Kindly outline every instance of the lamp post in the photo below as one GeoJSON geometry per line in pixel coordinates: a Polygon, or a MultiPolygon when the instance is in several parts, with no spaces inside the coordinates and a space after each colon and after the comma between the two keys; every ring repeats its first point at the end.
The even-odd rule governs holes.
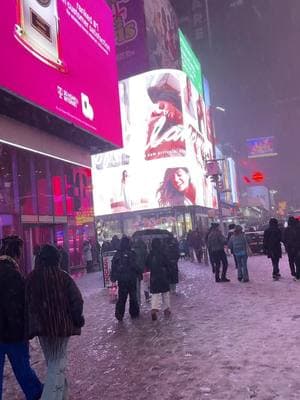
{"type": "MultiPolygon", "coordinates": [[[[216,154],[216,140],[214,120],[215,119],[211,118],[212,139],[213,155],[213,160],[206,160],[206,166],[208,174],[207,174],[211,179],[211,181],[215,183],[217,196],[218,208],[218,217],[222,233],[224,233],[223,214],[221,200],[221,182],[220,178],[222,177],[222,172],[219,165],[219,161],[224,161],[224,159],[217,159],[216,154]],[[214,168],[208,168],[212,166],[214,168]]],[[[211,110],[213,109],[224,113],[227,112],[225,108],[221,106],[211,106],[211,110]]]]}

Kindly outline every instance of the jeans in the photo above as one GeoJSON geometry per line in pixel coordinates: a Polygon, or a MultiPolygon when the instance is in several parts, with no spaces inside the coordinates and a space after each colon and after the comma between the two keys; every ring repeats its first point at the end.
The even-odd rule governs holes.
{"type": "Polygon", "coordinates": [[[130,317],[135,318],[139,316],[139,306],[137,298],[137,286],[135,281],[122,282],[118,281],[118,300],[116,306],[115,315],[118,320],[122,320],[124,316],[125,312],[125,308],[128,295],[129,295],[129,303],[130,301],[129,309],[130,317]]]}
{"type": "Polygon", "coordinates": [[[170,308],[170,292],[167,292],[163,293],[156,293],[152,294],[151,302],[151,306],[152,310],[158,310],[162,309],[163,311],[171,309],[170,308]]]}
{"type": "Polygon", "coordinates": [[[67,347],[69,339],[68,337],[64,338],[57,338],[39,337],[40,342],[45,358],[47,366],[47,372],[46,379],[42,396],[41,400],[68,400],[68,386],[67,381],[65,375],[66,364],[67,360],[67,347]]]}
{"type": "Polygon", "coordinates": [[[246,282],[250,279],[249,278],[247,266],[247,262],[248,256],[246,255],[235,255],[237,263],[238,273],[238,280],[246,282]]]}
{"type": "Polygon", "coordinates": [[[11,364],[14,374],[26,397],[26,400],[36,400],[40,398],[43,388],[43,387],[30,365],[29,344],[26,342],[21,342],[17,343],[0,343],[0,400],[2,399],[2,394],[3,376],[4,368],[5,356],[7,356],[11,364]]]}

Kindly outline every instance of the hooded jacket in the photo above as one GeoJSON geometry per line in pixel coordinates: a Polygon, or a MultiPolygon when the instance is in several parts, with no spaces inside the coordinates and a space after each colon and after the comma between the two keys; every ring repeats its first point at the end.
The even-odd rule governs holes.
{"type": "Polygon", "coordinates": [[[152,245],[152,249],[149,254],[146,261],[146,266],[148,271],[150,271],[150,289],[151,293],[164,293],[170,291],[170,285],[171,271],[170,264],[164,252],[159,239],[153,239],[152,245]]]}
{"type": "Polygon", "coordinates": [[[281,258],[282,256],[282,251],[281,247],[282,235],[281,230],[279,229],[277,221],[271,219],[269,227],[265,230],[264,235],[263,245],[265,253],[267,254],[268,258],[281,258]]]}

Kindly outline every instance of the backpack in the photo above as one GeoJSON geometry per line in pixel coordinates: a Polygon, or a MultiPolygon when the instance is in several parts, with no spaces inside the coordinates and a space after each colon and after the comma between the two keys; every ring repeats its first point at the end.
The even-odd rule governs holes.
{"type": "Polygon", "coordinates": [[[131,265],[131,260],[130,253],[126,252],[118,252],[114,257],[112,261],[112,263],[111,278],[112,282],[119,281],[127,281],[131,280],[134,276],[134,272],[131,265]]]}

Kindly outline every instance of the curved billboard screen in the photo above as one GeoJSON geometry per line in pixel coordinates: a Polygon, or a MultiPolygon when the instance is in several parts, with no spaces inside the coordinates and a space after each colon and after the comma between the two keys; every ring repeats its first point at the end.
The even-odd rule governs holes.
{"type": "Polygon", "coordinates": [[[92,160],[95,214],[101,215],[155,208],[191,205],[198,205],[212,208],[217,206],[216,196],[213,185],[206,177],[205,159],[211,159],[213,153],[212,144],[206,130],[205,105],[203,100],[185,73],[175,70],[157,70],[130,78],[120,83],[120,92],[124,148],[119,150],[93,156],[92,160]]]}

